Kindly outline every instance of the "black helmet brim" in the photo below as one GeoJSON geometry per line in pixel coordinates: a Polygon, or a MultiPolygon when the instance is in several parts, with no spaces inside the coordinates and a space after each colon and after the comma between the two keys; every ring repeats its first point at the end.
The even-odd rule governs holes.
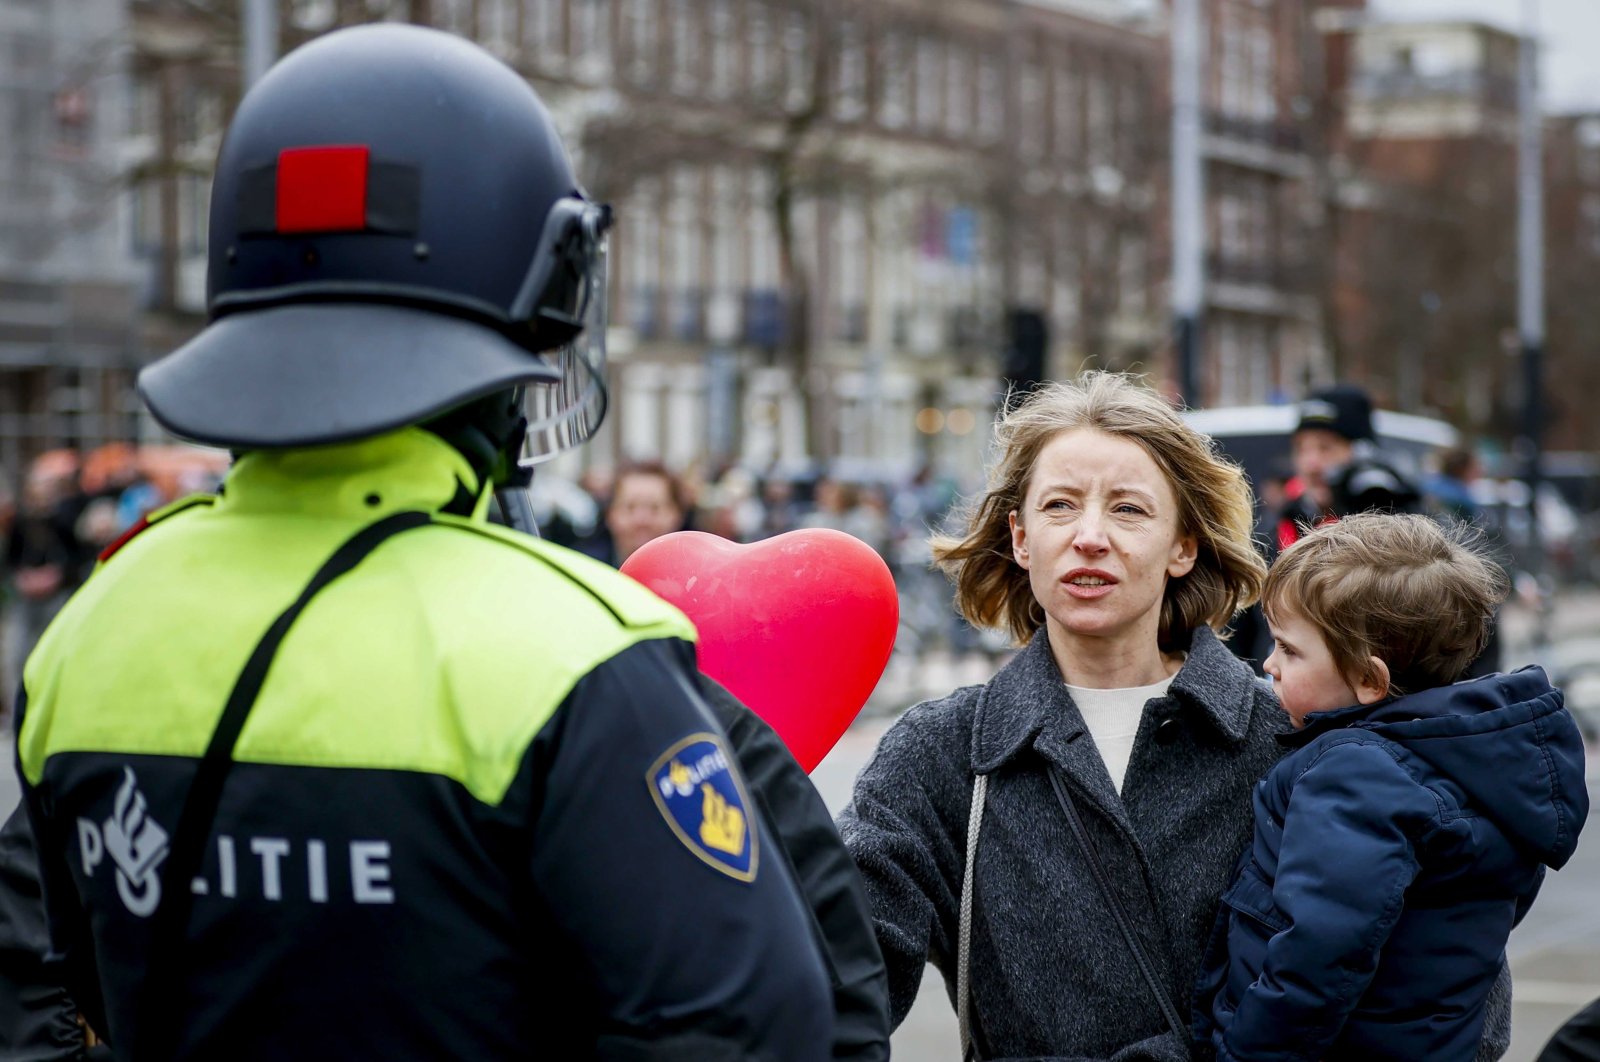
{"type": "Polygon", "coordinates": [[[383,304],[304,303],[231,314],[214,321],[191,341],[139,373],[138,390],[160,425],[181,438],[235,450],[323,445],[376,435],[424,420],[476,397],[519,385],[558,382],[559,372],[542,358],[493,329],[466,319],[383,304]]]}

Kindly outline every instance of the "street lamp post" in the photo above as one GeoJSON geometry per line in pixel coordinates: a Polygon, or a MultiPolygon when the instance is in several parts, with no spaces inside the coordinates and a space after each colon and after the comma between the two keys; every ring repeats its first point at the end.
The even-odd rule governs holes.
{"type": "Polygon", "coordinates": [[[1172,54],[1172,224],[1173,254],[1172,298],[1179,385],[1186,405],[1199,405],[1198,366],[1203,308],[1204,263],[1203,164],[1201,154],[1202,35],[1201,0],[1173,0],[1170,41],[1172,54]]]}
{"type": "Polygon", "coordinates": [[[278,48],[278,0],[241,0],[242,8],[241,31],[241,63],[242,87],[247,92],[276,60],[278,48]]]}
{"type": "Polygon", "coordinates": [[[1542,126],[1538,87],[1537,1],[1523,0],[1523,30],[1519,54],[1518,231],[1518,313],[1523,379],[1523,412],[1521,437],[1517,447],[1524,462],[1524,472],[1529,494],[1528,526],[1531,562],[1543,566],[1536,502],[1541,476],[1543,358],[1545,338],[1542,155],[1542,126]]]}

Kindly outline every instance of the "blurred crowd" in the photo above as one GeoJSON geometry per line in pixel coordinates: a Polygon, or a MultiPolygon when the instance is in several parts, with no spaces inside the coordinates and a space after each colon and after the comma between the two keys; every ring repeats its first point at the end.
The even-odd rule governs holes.
{"type": "Polygon", "coordinates": [[[649,540],[678,530],[699,530],[740,542],[752,542],[802,528],[826,527],[846,532],[871,545],[892,568],[925,564],[928,530],[942,526],[956,500],[959,485],[926,469],[903,482],[854,482],[832,477],[759,476],[738,465],[708,476],[694,471],[681,474],[654,460],[589,471],[577,483],[541,472],[533,486],[534,507],[544,537],[618,566],[649,540]]]}
{"type": "Polygon", "coordinates": [[[829,528],[849,533],[870,545],[886,561],[899,589],[901,604],[896,654],[915,657],[937,647],[992,655],[1002,651],[1003,641],[968,627],[951,606],[951,586],[931,564],[930,540],[935,532],[954,531],[959,515],[958,499],[973,488],[926,467],[901,480],[851,480],[834,476],[759,475],[737,465],[706,476],[692,470],[681,475],[658,462],[633,462],[612,470],[593,470],[577,482],[541,473],[533,485],[535,511],[545,536],[614,565],[621,565],[633,551],[652,539],[678,530],[697,530],[748,543],[802,528],[829,528]]]}
{"type": "Polygon", "coordinates": [[[0,625],[0,689],[14,689],[26,656],[49,621],[90,572],[98,555],[149,512],[188,494],[214,490],[226,468],[226,454],[181,446],[138,447],[118,442],[82,454],[72,450],[53,450],[40,455],[21,471],[15,488],[0,476],[0,532],[5,544],[0,595],[5,610],[0,625]]]}
{"type": "MultiPolygon", "coordinates": [[[[542,469],[533,485],[534,510],[543,536],[618,567],[647,541],[678,530],[700,530],[746,544],[802,528],[826,527],[849,533],[873,547],[888,564],[901,594],[901,618],[895,653],[914,659],[934,649],[994,658],[1006,648],[1002,637],[970,628],[951,608],[951,587],[931,563],[931,538],[938,532],[959,532],[960,499],[976,487],[925,468],[901,480],[854,480],[828,475],[758,474],[743,466],[679,472],[653,460],[592,469],[576,481],[542,469]]],[[[13,689],[27,654],[51,618],[92,569],[98,555],[149,512],[191,493],[214,490],[226,471],[226,454],[190,447],[111,444],[84,454],[68,450],[47,451],[18,474],[15,489],[0,475],[0,530],[6,544],[0,580],[0,688],[13,689]]],[[[1517,507],[1502,503],[1471,450],[1433,454],[1430,471],[1419,485],[1428,511],[1474,522],[1514,543],[1517,507]]],[[[1282,505],[1287,477],[1268,473],[1259,482],[1262,541],[1271,537],[1269,522],[1282,505]]],[[[1541,508],[1541,538],[1560,540],[1564,515],[1541,508]]]]}

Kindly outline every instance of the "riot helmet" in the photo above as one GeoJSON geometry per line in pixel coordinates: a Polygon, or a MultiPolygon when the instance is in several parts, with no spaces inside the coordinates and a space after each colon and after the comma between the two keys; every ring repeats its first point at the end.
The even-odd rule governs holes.
{"type": "Polygon", "coordinates": [[[611,213],[584,195],[549,114],[527,81],[474,44],[439,31],[404,25],[370,25],[338,31],[306,44],[278,63],[245,95],[224,139],[211,192],[206,327],[194,339],[140,373],[139,389],[159,423],[181,437],[236,449],[296,447],[361,438],[437,417],[494,393],[524,389],[531,419],[523,456],[532,461],[585,441],[604,416],[605,240],[611,213]]]}

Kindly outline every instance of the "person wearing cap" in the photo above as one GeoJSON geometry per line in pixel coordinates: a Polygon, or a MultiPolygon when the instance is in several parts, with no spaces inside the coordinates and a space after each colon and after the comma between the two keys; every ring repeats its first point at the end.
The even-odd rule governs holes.
{"type": "Polygon", "coordinates": [[[527,483],[526,462],[586,439],[604,414],[604,236],[610,212],[583,196],[545,108],[523,80],[469,42],[413,26],[369,26],[327,34],[284,59],[245,96],[223,145],[211,202],[208,328],[140,376],[140,394],[169,431],[238,454],[221,492],[157,511],[114,545],[29,658],[19,701],[18,764],[48,919],[49,966],[116,1059],[766,1059],[806,1061],[830,1058],[833,1005],[813,919],[705,699],[686,617],[606,566],[486,522],[492,496],[527,483]]]}
{"type": "MultiPolygon", "coordinates": [[[[1315,389],[1299,405],[1297,422],[1290,441],[1291,477],[1282,485],[1282,502],[1262,514],[1263,528],[1269,535],[1265,550],[1269,563],[1310,529],[1354,513],[1366,511],[1419,512],[1420,498],[1415,486],[1378,456],[1371,401],[1363,389],[1345,383],[1315,389]]],[[[1240,613],[1232,625],[1228,646],[1261,676],[1264,661],[1274,648],[1269,627],[1258,604],[1240,613]]]]}
{"type": "Polygon", "coordinates": [[[1298,422],[1291,439],[1291,462],[1295,475],[1285,484],[1285,503],[1277,519],[1273,545],[1278,553],[1299,539],[1304,530],[1355,512],[1378,510],[1415,512],[1419,499],[1416,489],[1399,473],[1377,457],[1370,399],[1363,390],[1352,385],[1335,385],[1314,391],[1300,404],[1298,422]]]}

